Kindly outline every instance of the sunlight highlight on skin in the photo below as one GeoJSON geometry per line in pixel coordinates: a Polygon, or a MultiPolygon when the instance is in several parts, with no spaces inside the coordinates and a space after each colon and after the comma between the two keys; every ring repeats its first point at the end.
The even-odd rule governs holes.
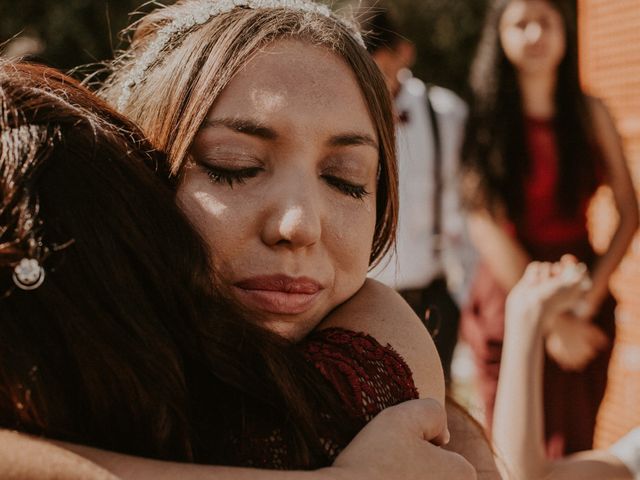
{"type": "Polygon", "coordinates": [[[194,198],[198,201],[198,205],[200,205],[203,211],[218,216],[222,216],[226,212],[227,206],[223,203],[217,200],[215,196],[207,192],[203,191],[198,191],[193,193],[194,198]]]}
{"type": "Polygon", "coordinates": [[[287,103],[285,94],[263,89],[257,89],[252,91],[250,97],[257,109],[266,113],[273,113],[281,109],[286,108],[287,103]]]}
{"type": "Polygon", "coordinates": [[[280,225],[280,230],[282,235],[288,238],[290,238],[294,232],[300,229],[303,225],[305,221],[305,213],[303,208],[297,206],[295,207],[291,207],[283,214],[282,219],[280,225]]]}

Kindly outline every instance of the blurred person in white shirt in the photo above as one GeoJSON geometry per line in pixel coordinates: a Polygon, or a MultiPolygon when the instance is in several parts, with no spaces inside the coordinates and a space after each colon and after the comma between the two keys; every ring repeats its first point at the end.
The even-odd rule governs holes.
{"type": "Polygon", "coordinates": [[[464,218],[460,204],[458,178],[457,174],[467,112],[467,106],[454,92],[441,87],[427,85],[409,71],[415,60],[415,45],[399,34],[389,11],[377,7],[364,26],[366,46],[384,75],[396,108],[400,208],[396,249],[385,257],[371,273],[372,277],[398,290],[432,332],[443,363],[446,376],[449,380],[451,360],[457,339],[460,312],[458,306],[464,300],[468,287],[468,273],[473,269],[474,254],[466,235],[464,218]]]}

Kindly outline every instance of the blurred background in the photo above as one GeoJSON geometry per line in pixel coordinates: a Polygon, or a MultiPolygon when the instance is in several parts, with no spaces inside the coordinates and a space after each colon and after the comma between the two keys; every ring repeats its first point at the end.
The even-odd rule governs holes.
{"type": "Polygon", "coordinates": [[[152,3],[140,8],[141,0],[24,0],[18,3],[13,0],[0,0],[0,44],[4,44],[5,56],[16,56],[29,54],[30,58],[64,70],[109,59],[120,44],[118,33],[137,17],[132,13],[138,10],[148,11],[154,8],[152,3]]]}
{"type": "MultiPolygon", "coordinates": [[[[0,44],[4,42],[7,55],[21,55],[29,52],[38,60],[64,70],[108,59],[122,42],[117,33],[140,15],[131,13],[137,11],[150,11],[155,5],[172,2],[168,0],[148,3],[141,7],[142,0],[22,0],[18,3],[14,0],[0,0],[0,44]]],[[[377,1],[373,3],[374,7],[389,7],[394,13],[400,25],[408,38],[416,43],[418,54],[417,64],[413,70],[417,76],[427,81],[448,87],[459,93],[463,92],[469,65],[479,35],[487,0],[390,0],[385,2],[377,1]]],[[[347,1],[332,2],[342,8],[349,8],[347,1]]]]}

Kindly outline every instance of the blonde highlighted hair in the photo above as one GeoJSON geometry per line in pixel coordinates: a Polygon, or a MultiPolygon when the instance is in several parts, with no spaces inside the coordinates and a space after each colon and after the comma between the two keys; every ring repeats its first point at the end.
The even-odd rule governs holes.
{"type": "Polygon", "coordinates": [[[397,220],[398,195],[394,129],[391,102],[382,75],[348,24],[333,16],[288,7],[258,8],[237,7],[229,11],[213,16],[203,23],[195,23],[169,40],[156,58],[151,59],[142,79],[129,87],[130,77],[161,29],[188,16],[192,10],[211,0],[183,0],[148,14],[131,27],[132,40],[130,47],[113,62],[110,75],[99,93],[113,105],[117,104],[125,87],[132,91],[121,111],[141,127],[156,148],[167,154],[171,175],[179,179],[185,166],[191,144],[212,105],[236,74],[267,44],[282,39],[295,39],[328,49],[343,59],[354,72],[376,129],[380,146],[379,156],[380,162],[377,196],[376,225],[370,260],[374,265],[393,244],[397,220]]]}

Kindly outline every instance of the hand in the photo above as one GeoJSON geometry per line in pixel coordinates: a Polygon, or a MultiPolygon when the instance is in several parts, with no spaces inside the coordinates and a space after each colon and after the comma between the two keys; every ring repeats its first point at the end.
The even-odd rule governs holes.
{"type": "Polygon", "coordinates": [[[447,451],[435,445],[447,442],[449,435],[446,425],[446,415],[441,405],[434,400],[413,400],[384,410],[358,434],[327,471],[331,473],[331,478],[342,480],[415,480],[428,478],[432,480],[476,480],[476,473],[472,466],[460,455],[447,451]]]}
{"type": "Polygon", "coordinates": [[[560,262],[555,263],[531,262],[520,280],[508,295],[506,306],[506,318],[508,322],[519,322],[519,326],[526,326],[521,322],[529,322],[529,326],[542,326],[544,331],[548,331],[559,314],[572,308],[582,297],[586,289],[590,287],[591,283],[585,266],[576,262],[575,258],[570,256],[564,256],[560,262]]]}
{"type": "Polygon", "coordinates": [[[570,313],[566,312],[556,317],[545,341],[546,350],[550,357],[558,363],[563,370],[570,371],[582,371],[595,357],[601,351],[608,346],[609,340],[603,331],[592,323],[586,322],[570,313]]]}

